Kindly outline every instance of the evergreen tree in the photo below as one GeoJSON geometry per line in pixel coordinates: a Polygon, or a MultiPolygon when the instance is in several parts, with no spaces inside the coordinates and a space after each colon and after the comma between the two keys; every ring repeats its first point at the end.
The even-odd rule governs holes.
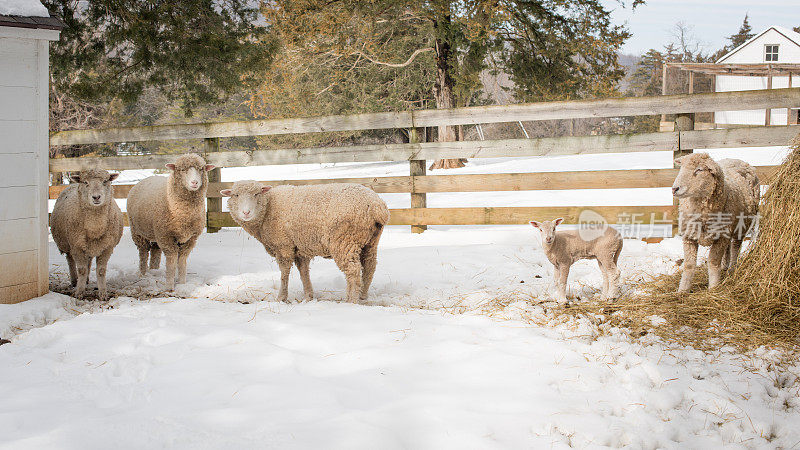
{"type": "Polygon", "coordinates": [[[711,55],[709,59],[711,61],[716,61],[723,57],[731,51],[743,44],[756,35],[752,32],[752,28],[749,24],[749,17],[746,15],[737,33],[727,37],[729,43],[711,55]]]}
{"type": "Polygon", "coordinates": [[[509,2],[505,12],[508,17],[498,22],[497,31],[502,63],[514,84],[513,92],[519,101],[535,101],[606,96],[616,93],[616,85],[624,75],[624,70],[618,61],[618,51],[630,35],[624,27],[612,24],[611,11],[604,8],[601,2],[583,0],[574,2],[563,2],[519,1],[509,2]]]}
{"type": "Polygon", "coordinates": [[[274,47],[267,38],[265,27],[257,25],[258,9],[245,0],[233,0],[222,2],[179,0],[164,2],[149,0],[91,0],[85,1],[63,0],[44,0],[45,6],[67,23],[59,41],[51,47],[51,72],[55,91],[79,101],[101,103],[116,99],[129,103],[135,101],[146,88],[157,88],[170,100],[178,100],[187,114],[199,104],[215,101],[241,87],[256,72],[263,69],[269,62],[274,47]]]}
{"type": "Polygon", "coordinates": [[[630,94],[636,96],[649,96],[662,95],[662,81],[663,65],[665,61],[665,55],[655,49],[651,49],[641,57],[631,78],[630,94]]]}
{"type": "Polygon", "coordinates": [[[732,50],[743,44],[756,35],[752,32],[752,28],[749,23],[749,18],[747,13],[737,33],[734,34],[728,37],[729,42],[730,40],[729,50],[732,50]]]}
{"type": "MultiPolygon", "coordinates": [[[[624,73],[617,60],[617,51],[629,35],[624,28],[611,24],[610,13],[600,0],[400,0],[374,0],[367,2],[356,0],[275,0],[261,4],[268,24],[278,35],[286,53],[305,64],[301,79],[310,78],[331,68],[346,72],[349,79],[361,77],[384,81],[394,79],[417,80],[416,84],[408,84],[409,91],[394,91],[393,99],[420,99],[406,106],[425,107],[428,98],[440,109],[474,104],[484,100],[480,74],[490,68],[508,74],[515,86],[513,91],[518,101],[532,101],[557,98],[577,98],[609,94],[624,73]]],[[[342,83],[324,87],[331,102],[344,101],[376,86],[342,83]]],[[[442,126],[438,131],[439,141],[454,141],[460,137],[456,127],[442,126]]],[[[433,168],[458,167],[461,161],[436,161],[433,168]]],[[[309,90],[306,94],[322,95],[320,90],[309,90]]],[[[281,103],[264,97],[264,104],[281,103]]],[[[641,4],[642,0],[632,0],[631,5],[641,4]]],[[[267,93],[275,88],[267,87],[267,93]]]]}
{"type": "MultiPolygon", "coordinates": [[[[433,91],[435,74],[431,49],[420,49],[419,37],[431,24],[406,14],[402,23],[378,23],[362,9],[338,2],[316,8],[298,4],[302,11],[282,8],[278,3],[264,6],[264,13],[280,44],[279,53],[272,65],[264,70],[262,83],[252,96],[250,103],[252,115],[271,118],[345,114],[431,108],[435,106],[433,91]],[[353,42],[363,44],[354,47],[353,42]]],[[[266,146],[332,146],[357,141],[397,141],[397,132],[375,131],[333,133],[261,137],[259,141],[266,146]]],[[[391,9],[386,14],[403,14],[403,9],[391,9]]]]}

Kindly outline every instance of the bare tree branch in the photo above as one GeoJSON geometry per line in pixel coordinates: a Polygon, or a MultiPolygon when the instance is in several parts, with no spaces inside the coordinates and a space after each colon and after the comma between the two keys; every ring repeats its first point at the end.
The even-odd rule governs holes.
{"type": "Polygon", "coordinates": [[[435,50],[429,46],[428,48],[418,49],[413,52],[406,62],[398,64],[380,61],[374,59],[364,53],[360,51],[355,51],[350,54],[353,55],[359,55],[364,58],[375,64],[384,65],[390,67],[396,68],[400,68],[405,67],[412,63],[419,54],[435,50]]]}

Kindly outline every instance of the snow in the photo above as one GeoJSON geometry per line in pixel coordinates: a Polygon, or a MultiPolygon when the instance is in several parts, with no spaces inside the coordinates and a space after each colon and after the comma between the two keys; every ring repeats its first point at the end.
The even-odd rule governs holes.
{"type": "MultiPolygon", "coordinates": [[[[550,308],[553,270],[542,251],[538,235],[530,226],[434,226],[422,234],[412,234],[407,226],[388,226],[380,243],[378,267],[366,305],[343,304],[345,280],[333,261],[317,258],[310,267],[317,300],[301,304],[302,286],[294,268],[290,280],[289,304],[274,302],[281,277],[276,263],[253,238],[236,228],[202,235],[188,262],[188,282],[171,293],[163,292],[163,268],[138,278],[137,253],[127,229],[108,266],[108,286],[118,296],[107,303],[80,301],[55,293],[17,305],[0,305],[0,336],[12,342],[0,347],[0,449],[7,448],[409,448],[790,448],[800,443],[800,365],[775,365],[784,354],[762,349],[743,355],[725,347],[710,353],[663,342],[652,333],[635,339],[625,330],[555,315],[550,308]]],[[[606,190],[428,194],[429,206],[655,205],[672,203],[668,189],[606,190]]],[[[636,155],[479,159],[446,174],[670,167],[671,152],[636,155]]],[[[263,180],[408,175],[406,163],[295,165],[222,169],[224,181],[248,178],[263,180]]],[[[655,245],[626,239],[620,261],[624,293],[645,275],[676,271],[682,252],[680,240],[669,238],[655,245]]],[[[595,262],[579,261],[572,267],[568,288],[574,302],[596,295],[602,279],[595,262]]],[[[778,164],[785,148],[711,152],[716,157],[743,156],[753,164],[778,164]]],[[[65,261],[50,242],[51,290],[70,293],[65,261]]],[[[408,194],[381,194],[391,207],[408,207],[408,194]]],[[[153,171],[125,171],[120,181],[129,184],[150,175],[153,171]]],[[[662,317],[650,316],[651,328],[672,326],[662,317]]]]}
{"type": "Polygon", "coordinates": [[[0,338],[17,334],[35,328],[47,325],[59,320],[70,318],[75,316],[67,310],[76,306],[75,300],[67,296],[51,292],[44,296],[14,305],[3,305],[0,309],[0,338]]]}
{"type": "MultiPolygon", "coordinates": [[[[411,233],[408,226],[388,226],[381,240],[379,250],[379,265],[372,285],[370,302],[375,305],[432,308],[476,308],[493,299],[507,295],[549,296],[552,286],[553,268],[542,251],[538,233],[530,225],[485,227],[433,227],[421,235],[411,233]]],[[[268,256],[260,243],[241,229],[229,228],[214,234],[202,234],[189,259],[187,284],[176,286],[176,293],[182,297],[200,297],[223,301],[248,301],[275,300],[281,273],[274,259],[268,256]]],[[[141,280],[138,274],[138,252],[126,229],[109,262],[107,276],[109,289],[122,295],[134,297],[163,295],[164,266],[141,280]]],[[[674,261],[682,256],[681,241],[671,239],[650,246],[639,240],[626,240],[620,263],[623,274],[631,277],[671,270],[677,267],[674,261]]],[[[318,299],[340,301],[346,282],[334,261],[317,257],[311,264],[312,279],[318,299]]],[[[594,295],[602,280],[601,274],[594,261],[579,261],[571,269],[570,287],[577,296],[594,295]]],[[[65,260],[51,242],[51,289],[69,292],[69,279],[65,260]]],[[[289,299],[295,301],[302,300],[302,287],[297,273],[293,272],[289,286],[289,299]]]]}
{"type": "Polygon", "coordinates": [[[0,15],[15,16],[49,17],[49,13],[39,0],[0,0],[0,15]]]}
{"type": "MultiPolygon", "coordinates": [[[[379,266],[367,305],[342,304],[345,280],[331,261],[317,258],[310,267],[318,301],[288,304],[273,302],[280,275],[275,263],[254,240],[236,228],[202,236],[189,261],[189,279],[172,298],[161,292],[163,268],[139,281],[135,265],[136,251],[127,232],[111,259],[108,274],[109,289],[124,294],[105,305],[53,293],[19,305],[0,305],[0,335],[13,341],[0,347],[0,399],[0,448],[254,448],[594,448],[611,447],[652,448],[788,448],[800,441],[798,392],[800,367],[777,373],[770,364],[778,355],[765,351],[743,357],[726,348],[710,353],[668,345],[649,335],[635,341],[623,330],[601,329],[589,320],[556,318],[547,308],[552,268],[542,254],[536,232],[529,226],[440,227],[416,236],[403,227],[388,227],[380,245],[379,266]]],[[[655,245],[627,239],[620,261],[626,284],[646,273],[674,270],[681,243],[671,238],[655,245]]],[[[595,263],[584,261],[574,265],[569,286],[579,298],[594,295],[601,278],[595,263]]],[[[50,247],[54,289],[68,291],[65,261],[50,247]]],[[[298,274],[293,270],[289,298],[297,302],[302,297],[298,274]]],[[[651,317],[652,327],[669,326],[661,317],[651,317]]]]}

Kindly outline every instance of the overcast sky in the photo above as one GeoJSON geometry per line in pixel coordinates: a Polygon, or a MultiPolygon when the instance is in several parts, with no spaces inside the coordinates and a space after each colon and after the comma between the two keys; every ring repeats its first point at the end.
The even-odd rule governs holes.
{"type": "Polygon", "coordinates": [[[626,23],[633,35],[622,49],[624,54],[640,54],[651,48],[661,49],[663,45],[671,40],[671,30],[677,22],[682,21],[691,26],[694,34],[703,45],[704,50],[713,52],[727,43],[725,37],[737,32],[745,15],[749,13],[749,22],[756,33],[772,25],[781,25],[788,28],[800,26],[800,1],[794,0],[648,0],[646,4],[638,7],[633,12],[629,7],[623,8],[613,0],[603,0],[606,5],[614,10],[614,18],[618,24],[626,23]]]}

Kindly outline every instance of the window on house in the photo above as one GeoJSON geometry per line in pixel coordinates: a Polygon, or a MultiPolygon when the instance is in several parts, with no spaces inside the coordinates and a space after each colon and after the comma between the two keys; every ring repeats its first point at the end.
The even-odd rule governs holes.
{"type": "Polygon", "coordinates": [[[776,44],[772,45],[765,45],[765,62],[774,62],[778,61],[779,45],[776,44]]]}

